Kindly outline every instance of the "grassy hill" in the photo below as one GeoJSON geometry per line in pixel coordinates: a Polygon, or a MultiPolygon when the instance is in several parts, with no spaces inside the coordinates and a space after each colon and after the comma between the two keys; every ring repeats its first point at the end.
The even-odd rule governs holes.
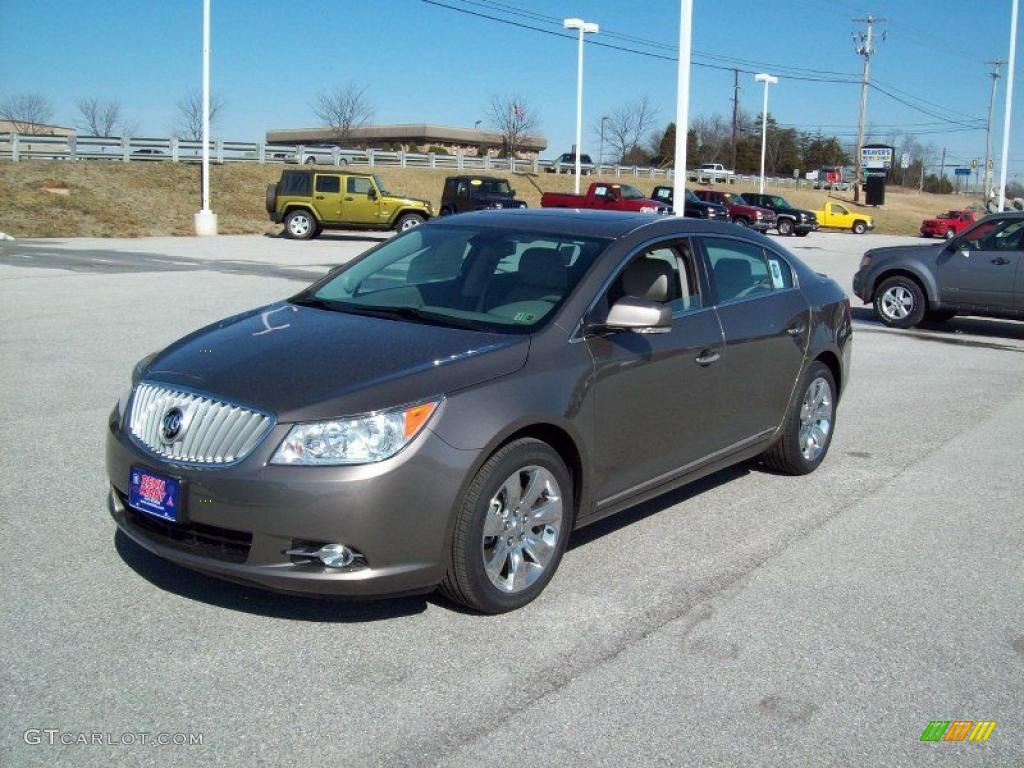
{"type": "MultiPolygon", "coordinates": [[[[29,161],[0,163],[0,230],[17,237],[192,235],[192,215],[199,207],[199,166],[164,162],[150,163],[29,161]]],[[[279,178],[282,167],[244,163],[211,167],[211,192],[221,234],[272,233],[280,229],[270,222],[263,207],[265,186],[279,178]]],[[[920,220],[944,210],[964,207],[974,201],[962,196],[921,194],[908,190],[889,188],[885,209],[865,209],[875,217],[878,232],[894,234],[916,234],[920,220]]],[[[376,170],[390,190],[432,200],[437,209],[444,178],[452,171],[421,169],[380,168],[376,170]]],[[[565,175],[490,172],[510,179],[519,196],[532,207],[539,206],[542,191],[572,192],[573,178],[565,175]]],[[[814,190],[784,191],[792,204],[813,209],[821,206],[827,193],[814,190]]],[[[634,184],[647,194],[665,179],[621,178],[622,182],[634,184]]],[[[838,193],[835,197],[852,205],[852,193],[838,193]]],[[[737,185],[729,189],[751,191],[749,187],[737,185]]]]}

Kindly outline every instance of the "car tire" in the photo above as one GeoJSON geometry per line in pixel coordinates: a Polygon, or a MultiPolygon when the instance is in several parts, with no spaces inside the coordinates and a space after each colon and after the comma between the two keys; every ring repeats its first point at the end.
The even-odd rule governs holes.
{"type": "Polygon", "coordinates": [[[777,228],[779,235],[784,236],[792,236],[794,228],[792,221],[784,218],[778,221],[777,228]]]}
{"type": "Polygon", "coordinates": [[[444,207],[440,209],[439,215],[443,217],[449,215],[453,215],[453,210],[448,207],[444,207]]]}
{"type": "Polygon", "coordinates": [[[268,213],[273,213],[276,211],[277,201],[277,195],[278,183],[272,183],[267,185],[266,192],[266,209],[268,213]]]}
{"type": "Polygon", "coordinates": [[[733,223],[739,226],[746,227],[750,227],[750,222],[746,218],[739,216],[732,218],[732,223],[733,223]]]}
{"type": "Polygon", "coordinates": [[[425,223],[426,219],[424,216],[414,213],[406,213],[398,218],[395,225],[395,230],[400,233],[425,223]]]}
{"type": "Polygon", "coordinates": [[[926,310],[924,317],[925,320],[930,322],[939,323],[949,321],[957,315],[957,311],[945,309],[946,310],[926,310]]]}
{"type": "Polygon", "coordinates": [[[852,230],[854,234],[860,235],[865,233],[867,228],[866,223],[862,221],[858,220],[853,223],[852,230]]]}
{"type": "Polygon", "coordinates": [[[957,234],[953,228],[947,228],[945,235],[945,239],[948,240],[952,239],[957,234]]]}
{"type": "Polygon", "coordinates": [[[769,469],[791,475],[805,475],[815,470],[827,455],[834,430],[836,417],[837,391],[834,377],[830,368],[820,361],[815,361],[805,373],[797,390],[798,397],[789,407],[776,442],[762,457],[762,461],[769,469]]]}
{"type": "Polygon", "coordinates": [[[286,237],[290,239],[301,240],[309,240],[316,236],[318,232],[318,223],[315,217],[309,210],[300,208],[291,211],[284,217],[284,232],[286,237]]]}
{"type": "Polygon", "coordinates": [[[901,275],[897,275],[884,280],[876,289],[873,301],[875,311],[881,321],[887,326],[902,329],[914,327],[922,321],[927,307],[927,301],[922,288],[913,278],[901,275]]]}
{"type": "Polygon", "coordinates": [[[446,572],[439,588],[446,597],[479,612],[494,614],[521,608],[537,597],[553,577],[566,547],[573,521],[573,487],[571,475],[557,452],[546,443],[532,438],[511,441],[492,455],[475,475],[457,511],[446,572]],[[533,482],[543,483],[532,502],[527,495],[533,482]],[[531,503],[528,510],[518,505],[518,501],[531,503]]]}
{"type": "Polygon", "coordinates": [[[304,162],[304,164],[309,165],[315,165],[316,163],[316,158],[312,156],[307,158],[304,162]]]}
{"type": "Polygon", "coordinates": [[[796,231],[795,234],[799,237],[806,237],[809,235],[809,231],[796,231]]]}
{"type": "Polygon", "coordinates": [[[921,232],[921,237],[928,239],[932,238],[932,234],[928,232],[921,232]]]}

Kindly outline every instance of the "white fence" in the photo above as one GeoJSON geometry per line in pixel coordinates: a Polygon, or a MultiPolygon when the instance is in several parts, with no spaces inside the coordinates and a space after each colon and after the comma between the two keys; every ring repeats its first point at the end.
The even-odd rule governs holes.
{"type": "MultiPolygon", "coordinates": [[[[551,172],[569,174],[574,172],[574,165],[539,159],[508,159],[459,153],[454,155],[393,151],[273,145],[256,142],[218,141],[210,142],[210,161],[218,164],[242,162],[265,164],[300,162],[315,154],[317,164],[338,166],[355,165],[371,167],[406,167],[457,170],[501,170],[525,173],[551,172]]],[[[0,159],[16,162],[35,159],[73,161],[168,162],[198,163],[201,158],[202,142],[172,138],[150,138],[34,135],[7,133],[0,135],[0,159]]],[[[669,180],[673,178],[673,170],[653,167],[585,164],[583,173],[624,178],[659,178],[669,180]]],[[[758,181],[758,176],[738,174],[716,178],[690,169],[688,178],[697,182],[752,183],[758,181]]],[[[777,187],[810,187],[810,181],[785,177],[768,177],[765,183],[777,187]]]]}

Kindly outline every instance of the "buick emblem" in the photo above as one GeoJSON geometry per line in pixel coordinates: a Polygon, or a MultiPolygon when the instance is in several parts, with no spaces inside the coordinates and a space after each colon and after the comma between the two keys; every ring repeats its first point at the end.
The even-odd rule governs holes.
{"type": "Polygon", "coordinates": [[[162,418],[159,431],[160,439],[166,444],[172,444],[180,437],[184,431],[184,414],[179,407],[173,406],[166,411],[162,418]]]}

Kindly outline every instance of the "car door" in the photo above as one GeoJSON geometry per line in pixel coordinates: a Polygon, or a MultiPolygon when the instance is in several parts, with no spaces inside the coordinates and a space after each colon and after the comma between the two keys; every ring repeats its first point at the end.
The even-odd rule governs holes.
{"type": "Polygon", "coordinates": [[[735,446],[764,436],[780,424],[802,368],[810,334],[810,306],[796,284],[791,266],[781,253],[745,238],[709,235],[698,238],[709,266],[708,273],[715,290],[718,316],[722,325],[725,345],[721,369],[724,416],[718,428],[727,445],[735,446]]]}
{"type": "Polygon", "coordinates": [[[314,185],[314,206],[321,220],[331,222],[342,221],[342,213],[341,177],[335,174],[316,174],[314,185]]]}
{"type": "Polygon", "coordinates": [[[342,202],[342,213],[345,221],[355,223],[372,225],[381,223],[381,206],[379,193],[370,177],[366,176],[345,176],[345,192],[342,202]]]}
{"type": "Polygon", "coordinates": [[[950,244],[937,258],[937,277],[943,302],[1002,310],[1012,310],[1017,304],[1015,282],[1021,259],[1022,238],[1024,238],[1024,219],[998,219],[981,223],[950,244]]]}
{"type": "Polygon", "coordinates": [[[675,237],[651,242],[635,251],[596,302],[588,318],[600,322],[614,302],[625,296],[668,301],[674,310],[671,331],[654,335],[626,332],[590,334],[584,339],[594,361],[596,490],[597,500],[609,502],[669,479],[682,468],[700,460],[722,447],[717,437],[717,422],[725,416],[719,396],[724,384],[721,377],[722,332],[708,293],[706,275],[688,239],[675,237]],[[657,285],[650,285],[652,277],[658,277],[657,285]]]}

